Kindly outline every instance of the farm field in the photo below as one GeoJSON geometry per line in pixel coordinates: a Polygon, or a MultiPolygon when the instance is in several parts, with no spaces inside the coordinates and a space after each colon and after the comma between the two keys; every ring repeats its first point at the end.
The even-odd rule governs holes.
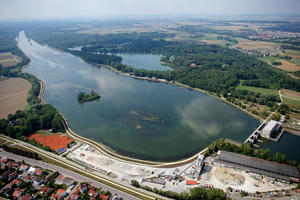
{"type": "Polygon", "coordinates": [[[27,97],[27,93],[31,88],[31,84],[26,80],[19,78],[9,78],[11,79],[0,80],[0,119],[5,118],[10,114],[14,113],[18,110],[23,110],[27,104],[26,97],[27,97]]]}
{"type": "Polygon", "coordinates": [[[243,86],[240,85],[236,88],[238,89],[247,90],[255,92],[257,92],[261,93],[265,95],[279,95],[278,90],[274,89],[261,88],[257,87],[243,86]]]}
{"type": "Polygon", "coordinates": [[[278,66],[272,65],[273,66],[280,69],[285,70],[283,71],[294,72],[300,70],[300,67],[295,64],[282,59],[278,59],[280,60],[276,60],[282,63],[281,65],[276,65],[278,66]]]}
{"type": "Polygon", "coordinates": [[[18,56],[14,55],[10,52],[3,52],[5,53],[0,53],[0,64],[4,67],[12,66],[17,64],[17,63],[21,62],[21,58],[18,56]]]}
{"type": "Polygon", "coordinates": [[[276,44],[271,42],[259,41],[255,41],[244,39],[240,39],[238,44],[238,48],[239,47],[243,49],[255,50],[266,49],[274,48],[278,46],[280,46],[276,44]]]}
{"type": "Polygon", "coordinates": [[[283,89],[282,88],[281,93],[283,97],[283,102],[287,104],[291,107],[294,107],[296,109],[300,109],[300,92],[296,92],[291,90],[283,89]]]}

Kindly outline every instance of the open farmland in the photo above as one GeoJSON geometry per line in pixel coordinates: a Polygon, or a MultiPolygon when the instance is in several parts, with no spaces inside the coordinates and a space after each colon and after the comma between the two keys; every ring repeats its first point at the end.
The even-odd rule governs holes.
{"type": "Polygon", "coordinates": [[[291,63],[285,60],[281,59],[280,60],[276,60],[282,63],[281,65],[272,65],[275,67],[286,71],[293,72],[300,70],[300,67],[293,63],[291,63]]]}
{"type": "Polygon", "coordinates": [[[262,88],[257,87],[243,86],[241,86],[241,85],[237,87],[237,89],[246,90],[250,91],[255,92],[261,93],[265,95],[279,95],[278,90],[274,89],[262,88]]]}
{"type": "Polygon", "coordinates": [[[12,66],[17,64],[17,63],[21,62],[21,58],[18,56],[14,55],[10,52],[6,52],[4,53],[0,53],[0,64],[4,67],[12,66]]]}
{"type": "Polygon", "coordinates": [[[23,110],[27,104],[26,97],[27,97],[27,93],[30,89],[31,88],[31,84],[26,80],[19,78],[11,78],[4,80],[0,81],[0,119],[5,118],[10,114],[14,113],[18,110],[23,110]]]}
{"type": "Polygon", "coordinates": [[[279,46],[275,44],[276,43],[261,41],[255,41],[244,39],[240,39],[238,44],[238,48],[239,47],[243,49],[256,50],[264,49],[268,49],[273,48],[279,46]]]}
{"type": "Polygon", "coordinates": [[[281,91],[281,95],[282,93],[284,103],[288,104],[288,105],[297,109],[300,109],[300,92],[296,92],[291,90],[283,89],[281,91]]]}

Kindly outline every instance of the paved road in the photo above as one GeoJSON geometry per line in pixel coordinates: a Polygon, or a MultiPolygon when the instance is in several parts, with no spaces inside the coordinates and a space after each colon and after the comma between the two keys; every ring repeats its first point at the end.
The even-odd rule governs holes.
{"type": "Polygon", "coordinates": [[[116,194],[124,199],[129,200],[135,200],[139,199],[131,195],[115,189],[111,187],[98,182],[94,180],[79,174],[75,173],[74,172],[64,168],[47,163],[24,157],[7,152],[1,150],[0,155],[4,157],[6,157],[19,161],[23,160],[30,165],[39,166],[43,168],[49,169],[53,171],[58,171],[64,175],[67,176],[71,177],[81,182],[88,182],[95,186],[95,187],[110,191],[112,194],[116,194]]]}

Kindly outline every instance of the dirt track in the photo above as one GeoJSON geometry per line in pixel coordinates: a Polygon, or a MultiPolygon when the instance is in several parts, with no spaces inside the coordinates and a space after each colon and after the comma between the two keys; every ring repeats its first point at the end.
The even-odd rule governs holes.
{"type": "Polygon", "coordinates": [[[23,110],[27,104],[26,97],[27,97],[27,93],[31,88],[31,84],[27,81],[23,79],[19,78],[11,78],[9,79],[0,81],[0,119],[5,118],[7,118],[8,114],[12,114],[16,112],[18,110],[23,110]]]}

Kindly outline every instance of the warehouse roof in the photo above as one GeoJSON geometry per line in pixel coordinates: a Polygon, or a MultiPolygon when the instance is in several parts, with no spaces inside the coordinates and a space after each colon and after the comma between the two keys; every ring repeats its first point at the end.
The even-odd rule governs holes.
{"type": "Polygon", "coordinates": [[[264,127],[264,131],[265,130],[269,132],[271,132],[273,128],[277,125],[278,122],[273,120],[269,121],[269,123],[264,127]]]}
{"type": "Polygon", "coordinates": [[[239,154],[230,152],[223,151],[219,151],[218,154],[218,160],[227,162],[245,167],[249,169],[249,171],[256,173],[262,174],[278,178],[289,180],[290,177],[293,177],[299,179],[299,173],[296,167],[291,166],[283,164],[280,164],[276,162],[267,161],[265,160],[239,154]]]}

